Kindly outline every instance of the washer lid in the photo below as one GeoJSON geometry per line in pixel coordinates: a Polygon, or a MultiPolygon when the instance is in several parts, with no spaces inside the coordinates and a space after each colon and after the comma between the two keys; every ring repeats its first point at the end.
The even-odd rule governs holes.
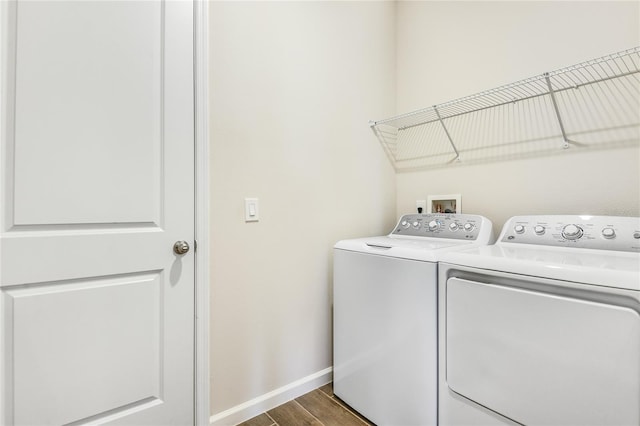
{"type": "Polygon", "coordinates": [[[417,237],[413,238],[409,237],[378,236],[372,237],[339,241],[334,247],[336,249],[359,252],[376,255],[434,262],[438,261],[440,253],[445,250],[471,246],[472,242],[468,241],[452,240],[433,238],[417,237]]]}
{"type": "Polygon", "coordinates": [[[481,246],[442,253],[439,260],[443,262],[487,270],[492,270],[545,278],[640,291],[640,253],[622,252],[574,248],[542,246],[523,244],[498,244],[490,246],[481,246]]]}

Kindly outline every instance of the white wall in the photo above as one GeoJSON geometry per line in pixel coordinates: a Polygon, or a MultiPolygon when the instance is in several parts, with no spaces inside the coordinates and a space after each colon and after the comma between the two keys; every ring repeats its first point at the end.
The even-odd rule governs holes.
{"type": "Polygon", "coordinates": [[[414,211],[415,201],[431,194],[461,193],[464,212],[482,213],[493,220],[498,229],[510,215],[530,213],[575,213],[640,215],[640,150],[633,148],[578,153],[574,150],[550,157],[395,174],[368,127],[367,122],[439,103],[640,44],[640,14],[637,2],[313,2],[211,2],[211,182],[212,188],[211,411],[218,424],[230,424],[276,401],[271,393],[300,383],[331,366],[331,247],[337,239],[386,233],[399,214],[414,211]],[[243,198],[260,197],[260,223],[244,223],[243,198]]]}
{"type": "Polygon", "coordinates": [[[332,301],[332,246],[338,239],[385,233],[395,222],[395,174],[368,126],[368,120],[395,114],[395,8],[390,2],[212,2],[210,6],[211,114],[211,224],[212,228],[211,343],[211,411],[218,423],[229,424],[261,407],[254,399],[332,367],[331,309],[332,301]],[[261,222],[244,223],[244,197],[259,197],[261,222]]]}
{"type": "MultiPolygon", "coordinates": [[[[397,113],[402,113],[455,99],[583,61],[640,45],[640,11],[638,2],[516,1],[486,2],[439,2],[399,2],[397,8],[397,113]]],[[[414,211],[416,199],[425,199],[430,194],[462,194],[463,212],[482,214],[492,219],[498,231],[508,217],[518,214],[589,214],[640,215],[640,151],[636,148],[630,148],[583,152],[574,147],[555,156],[538,158],[397,174],[397,214],[414,211]]]]}

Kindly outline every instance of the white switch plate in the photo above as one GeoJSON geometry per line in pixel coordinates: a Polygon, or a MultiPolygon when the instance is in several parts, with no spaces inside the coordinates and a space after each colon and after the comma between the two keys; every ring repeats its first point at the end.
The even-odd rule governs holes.
{"type": "Polygon", "coordinates": [[[259,221],[259,198],[245,198],[245,222],[254,222],[259,221]]]}

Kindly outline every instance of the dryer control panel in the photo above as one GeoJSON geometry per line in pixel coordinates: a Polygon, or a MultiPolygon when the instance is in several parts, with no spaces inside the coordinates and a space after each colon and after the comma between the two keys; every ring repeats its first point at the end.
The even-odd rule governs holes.
{"type": "Polygon", "coordinates": [[[464,214],[445,214],[435,213],[433,214],[411,214],[403,215],[390,235],[395,236],[427,237],[440,238],[474,241],[479,238],[484,239],[491,238],[492,232],[492,225],[490,221],[483,216],[464,214]]]}
{"type": "Polygon", "coordinates": [[[540,245],[570,247],[620,251],[640,252],[640,218],[636,217],[601,216],[541,215],[537,216],[514,216],[504,226],[499,238],[499,242],[534,244],[540,245]]]}

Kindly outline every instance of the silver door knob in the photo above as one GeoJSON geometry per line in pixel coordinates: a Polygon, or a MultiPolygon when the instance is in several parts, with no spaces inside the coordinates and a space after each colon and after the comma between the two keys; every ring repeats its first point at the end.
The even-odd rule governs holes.
{"type": "Polygon", "coordinates": [[[174,253],[179,254],[177,255],[182,255],[188,252],[190,248],[189,244],[185,241],[178,241],[174,244],[173,249],[174,253]]]}

